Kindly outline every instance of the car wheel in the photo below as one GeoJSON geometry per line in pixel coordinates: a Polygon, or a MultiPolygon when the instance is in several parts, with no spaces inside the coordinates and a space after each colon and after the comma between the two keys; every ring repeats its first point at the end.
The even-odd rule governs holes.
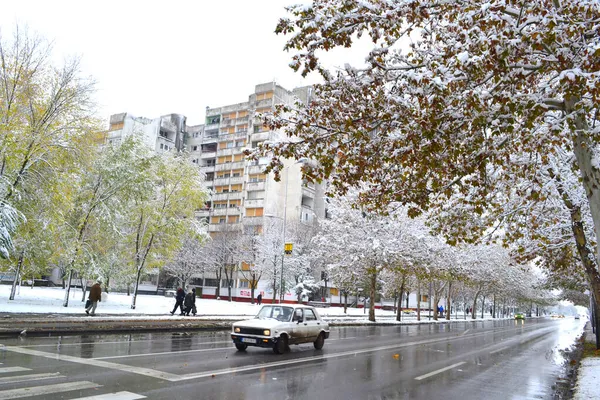
{"type": "Polygon", "coordinates": [[[287,336],[284,335],[279,337],[277,341],[274,345],[273,350],[276,354],[283,354],[288,346],[287,341],[287,336]]]}
{"type": "Polygon", "coordinates": [[[323,348],[325,338],[324,337],[323,333],[320,333],[318,337],[315,342],[313,342],[315,349],[319,350],[323,348]]]}
{"type": "Polygon", "coordinates": [[[243,343],[235,343],[235,347],[240,351],[245,351],[247,349],[248,345],[243,343]]]}

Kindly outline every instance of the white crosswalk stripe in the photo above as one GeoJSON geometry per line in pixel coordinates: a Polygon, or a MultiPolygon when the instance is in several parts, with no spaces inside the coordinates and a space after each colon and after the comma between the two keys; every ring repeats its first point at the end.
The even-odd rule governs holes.
{"type": "Polygon", "coordinates": [[[22,367],[2,367],[4,368],[0,368],[0,373],[21,372],[28,371],[32,370],[31,369],[22,367]]]}
{"type": "Polygon", "coordinates": [[[57,384],[22,388],[0,391],[0,400],[7,400],[20,398],[34,396],[46,395],[54,393],[59,393],[78,390],[97,388],[103,386],[92,382],[86,381],[78,381],[76,382],[72,382],[57,384]]]}
{"type": "Polygon", "coordinates": [[[25,382],[29,381],[47,379],[63,377],[57,371],[56,373],[52,373],[30,374],[26,375],[12,376],[4,377],[0,378],[0,384],[9,383],[14,383],[25,382]]]}
{"type": "Polygon", "coordinates": [[[99,395],[74,399],[71,400],[133,400],[146,398],[146,396],[141,395],[125,391],[121,391],[121,392],[99,395]]]}

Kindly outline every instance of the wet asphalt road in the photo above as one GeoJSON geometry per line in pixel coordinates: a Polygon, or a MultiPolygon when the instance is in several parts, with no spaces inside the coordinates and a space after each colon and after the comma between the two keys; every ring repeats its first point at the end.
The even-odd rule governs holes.
{"type": "Polygon", "coordinates": [[[0,400],[15,398],[74,399],[104,395],[98,399],[133,399],[146,397],[152,399],[484,399],[551,399],[556,380],[560,377],[564,360],[561,350],[568,348],[583,322],[569,318],[557,320],[542,318],[523,321],[510,320],[429,325],[354,327],[334,328],[322,351],[315,350],[311,344],[292,346],[289,353],[277,355],[268,349],[250,348],[245,352],[237,352],[230,341],[228,332],[158,333],[17,338],[0,340],[0,400]],[[108,396],[122,391],[121,397],[108,396]]]}

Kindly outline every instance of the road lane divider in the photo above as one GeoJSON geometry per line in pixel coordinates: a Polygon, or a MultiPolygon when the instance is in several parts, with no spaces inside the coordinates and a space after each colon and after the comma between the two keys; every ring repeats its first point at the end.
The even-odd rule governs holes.
{"type": "Polygon", "coordinates": [[[467,362],[459,362],[443,368],[436,370],[424,375],[414,378],[416,380],[422,380],[438,374],[457,367],[466,363],[467,362]]]}
{"type": "Polygon", "coordinates": [[[18,367],[3,367],[1,368],[0,369],[0,373],[23,372],[26,371],[31,371],[31,369],[30,368],[18,367]]]}

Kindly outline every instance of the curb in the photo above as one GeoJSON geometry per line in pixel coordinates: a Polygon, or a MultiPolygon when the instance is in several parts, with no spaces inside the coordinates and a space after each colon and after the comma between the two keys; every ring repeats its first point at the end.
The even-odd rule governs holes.
{"type": "MultiPolygon", "coordinates": [[[[30,335],[35,336],[47,335],[88,334],[100,333],[147,332],[169,332],[185,330],[190,331],[206,331],[229,330],[232,322],[244,319],[244,317],[232,319],[196,319],[192,318],[183,320],[155,319],[100,319],[96,320],[90,319],[58,319],[54,320],[42,319],[36,319],[12,321],[0,321],[0,337],[9,337],[30,335]]],[[[358,321],[329,321],[325,318],[330,327],[375,326],[392,326],[438,324],[463,323],[481,323],[488,320],[464,320],[412,321],[385,321],[370,322],[366,320],[358,321]]]]}

